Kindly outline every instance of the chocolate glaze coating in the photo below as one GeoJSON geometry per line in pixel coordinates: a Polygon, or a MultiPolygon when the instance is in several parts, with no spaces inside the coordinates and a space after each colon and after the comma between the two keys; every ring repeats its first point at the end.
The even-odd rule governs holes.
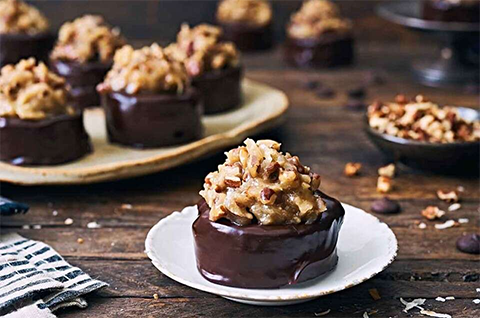
{"type": "Polygon", "coordinates": [[[318,39],[300,39],[289,37],[286,40],[284,54],[285,59],[289,64],[300,67],[330,67],[348,65],[353,64],[354,54],[354,41],[351,34],[342,35],[342,34],[329,33],[323,35],[318,39]]]}
{"type": "Polygon", "coordinates": [[[34,57],[38,60],[48,62],[48,55],[53,46],[55,40],[54,36],[48,33],[42,33],[37,35],[19,34],[0,34],[0,67],[1,67],[7,64],[14,64],[23,59],[34,57]]]}
{"type": "Polygon", "coordinates": [[[427,0],[423,2],[422,14],[424,19],[428,20],[432,20],[448,22],[470,22],[472,23],[479,22],[480,16],[479,12],[480,8],[480,2],[473,3],[470,5],[459,3],[451,3],[447,1],[437,0],[438,1],[427,0]]]}
{"type": "Polygon", "coordinates": [[[160,147],[180,144],[201,138],[203,131],[201,117],[203,110],[202,99],[195,89],[189,88],[183,95],[169,94],[128,95],[124,93],[114,92],[102,95],[102,104],[105,109],[108,137],[111,142],[139,148],[147,148],[160,147]]]}
{"type": "Polygon", "coordinates": [[[243,226],[237,226],[226,220],[221,220],[214,222],[209,220],[209,208],[204,199],[198,203],[199,216],[192,226],[194,237],[196,259],[199,272],[208,280],[214,283],[228,286],[244,288],[274,288],[304,282],[318,277],[334,268],[338,260],[336,249],[337,240],[344,216],[344,210],[339,201],[321,193],[321,197],[326,201],[327,209],[314,224],[282,225],[271,225],[265,226],[254,224],[243,226]]]}
{"type": "Polygon", "coordinates": [[[226,111],[234,108],[240,104],[242,97],[241,83],[242,75],[242,67],[233,67],[229,68],[210,71],[191,79],[192,86],[196,88],[203,97],[205,113],[208,114],[216,113],[226,111]]]}
{"type": "Polygon", "coordinates": [[[265,50],[271,48],[273,44],[273,35],[271,23],[261,26],[252,25],[247,23],[227,23],[219,22],[219,24],[223,30],[223,34],[222,39],[226,41],[231,41],[242,51],[248,51],[265,50]]]}
{"type": "Polygon", "coordinates": [[[72,88],[71,92],[72,100],[72,105],[78,109],[82,110],[88,107],[96,106],[100,106],[100,96],[96,90],[96,85],[103,81],[105,76],[111,67],[112,63],[96,62],[81,63],[69,61],[50,60],[50,64],[51,70],[65,78],[67,82],[72,88]]]}
{"type": "Polygon", "coordinates": [[[37,121],[30,121],[17,118],[10,118],[0,117],[0,143],[1,147],[0,156],[0,160],[16,165],[55,165],[75,160],[80,158],[92,151],[90,141],[83,124],[83,117],[81,113],[73,115],[61,115],[37,121]]]}

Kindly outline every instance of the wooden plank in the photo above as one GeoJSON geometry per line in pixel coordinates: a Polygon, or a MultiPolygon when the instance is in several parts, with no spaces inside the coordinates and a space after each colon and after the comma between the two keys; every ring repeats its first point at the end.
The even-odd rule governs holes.
{"type": "MultiPolygon", "coordinates": [[[[70,309],[63,312],[59,317],[73,317],[77,318],[90,317],[200,317],[316,317],[315,313],[319,313],[329,309],[332,311],[325,317],[331,318],[335,317],[340,318],[362,317],[364,312],[374,312],[369,317],[407,317],[411,315],[418,315],[418,310],[412,310],[409,315],[402,312],[403,306],[398,299],[384,299],[376,302],[370,299],[367,292],[367,297],[359,297],[335,301],[332,297],[328,296],[306,303],[292,306],[268,307],[251,306],[240,304],[219,298],[197,299],[193,300],[186,298],[161,299],[127,298],[108,299],[98,298],[87,298],[90,304],[87,310],[70,309]]],[[[433,309],[438,312],[451,314],[454,318],[467,318],[478,317],[480,313],[479,306],[472,303],[472,299],[463,299],[442,303],[429,299],[424,307],[428,309],[433,309]]]]}

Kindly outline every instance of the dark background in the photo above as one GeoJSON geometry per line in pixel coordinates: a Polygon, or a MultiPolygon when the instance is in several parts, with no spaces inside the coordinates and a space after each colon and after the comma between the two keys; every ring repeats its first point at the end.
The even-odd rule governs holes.
{"type": "MultiPolygon", "coordinates": [[[[63,22],[70,20],[87,13],[103,15],[112,25],[119,26],[126,37],[131,41],[146,43],[154,41],[164,44],[173,41],[181,23],[186,22],[194,25],[203,22],[214,22],[215,11],[218,1],[214,0],[122,0],[82,0],[52,0],[44,1],[34,0],[29,2],[38,7],[50,20],[53,29],[57,30],[63,22]]],[[[376,16],[375,7],[380,3],[386,1],[350,0],[337,0],[343,14],[354,21],[356,37],[360,41],[370,43],[386,42],[398,45],[409,45],[417,43],[419,35],[392,24],[376,16]]],[[[274,13],[274,21],[277,40],[279,43],[284,36],[284,28],[291,14],[301,6],[301,0],[271,0],[274,13]]]]}

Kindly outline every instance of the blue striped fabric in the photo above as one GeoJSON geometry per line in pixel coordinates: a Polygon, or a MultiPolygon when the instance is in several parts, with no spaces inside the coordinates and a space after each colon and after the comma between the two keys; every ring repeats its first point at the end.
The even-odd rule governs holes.
{"type": "Polygon", "coordinates": [[[54,250],[49,246],[41,242],[26,239],[16,234],[0,235],[0,316],[7,314],[8,318],[25,317],[31,317],[40,318],[55,317],[51,312],[58,308],[73,305],[85,307],[86,303],[81,296],[108,285],[107,284],[92,278],[77,267],[72,266],[68,263],[54,250]]]}

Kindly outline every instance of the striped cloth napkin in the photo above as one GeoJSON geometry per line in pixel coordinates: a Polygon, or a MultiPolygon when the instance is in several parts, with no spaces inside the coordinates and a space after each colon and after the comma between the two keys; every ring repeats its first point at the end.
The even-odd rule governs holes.
{"type": "Polygon", "coordinates": [[[0,316],[5,315],[6,318],[16,318],[25,317],[34,318],[57,317],[52,313],[57,309],[71,306],[86,307],[87,303],[81,296],[108,285],[108,284],[92,278],[77,267],[71,266],[54,250],[49,246],[41,242],[27,239],[17,234],[0,235],[0,316]]]}

